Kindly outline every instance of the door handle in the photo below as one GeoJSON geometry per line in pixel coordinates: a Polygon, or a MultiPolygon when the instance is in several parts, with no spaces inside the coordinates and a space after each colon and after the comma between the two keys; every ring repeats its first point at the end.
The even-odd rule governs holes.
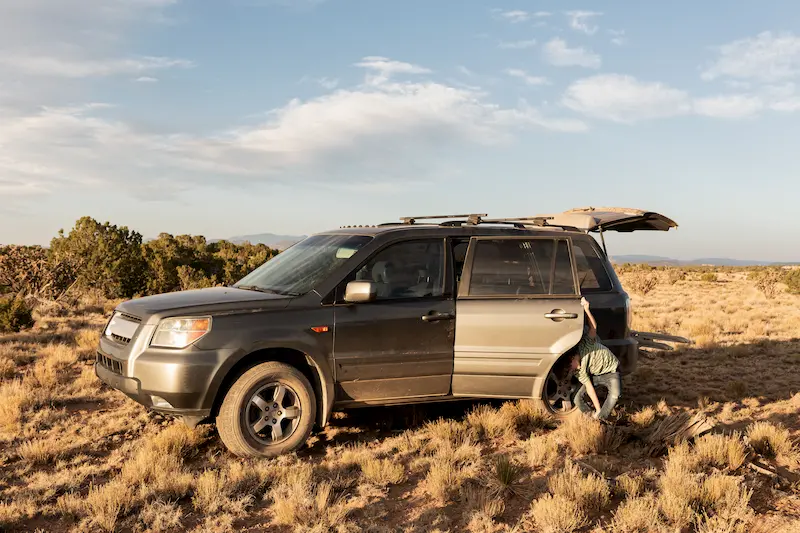
{"type": "Polygon", "coordinates": [[[578,319],[578,313],[569,313],[562,310],[557,309],[543,315],[546,318],[558,321],[565,319],[578,319]]]}
{"type": "Polygon", "coordinates": [[[455,315],[452,313],[444,313],[432,312],[422,316],[422,320],[426,322],[430,322],[444,320],[449,320],[455,318],[455,315]]]}

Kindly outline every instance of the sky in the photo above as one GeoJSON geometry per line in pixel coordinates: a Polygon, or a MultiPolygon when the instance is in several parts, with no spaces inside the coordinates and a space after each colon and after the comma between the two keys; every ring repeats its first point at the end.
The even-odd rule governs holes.
{"type": "Polygon", "coordinates": [[[476,212],[498,217],[520,217],[588,206],[636,207],[666,214],[679,224],[678,230],[608,236],[610,254],[652,254],[677,258],[724,257],[800,262],[800,218],[797,207],[800,185],[800,3],[772,0],[642,1],[502,0],[101,0],[0,0],[0,243],[43,244],[86,214],[154,237],[163,232],[222,238],[251,233],[308,234],[345,225],[390,222],[402,216],[476,212]]]}

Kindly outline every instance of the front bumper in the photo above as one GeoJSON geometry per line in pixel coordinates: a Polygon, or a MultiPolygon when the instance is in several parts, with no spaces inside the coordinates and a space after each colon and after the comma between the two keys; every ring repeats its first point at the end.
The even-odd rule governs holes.
{"type": "Polygon", "coordinates": [[[94,372],[102,382],[122,392],[132,399],[153,410],[179,416],[206,417],[211,413],[215,395],[222,377],[228,369],[234,350],[203,350],[193,346],[183,350],[171,350],[137,346],[136,341],[127,346],[103,336],[100,343],[94,372]]]}
{"type": "Polygon", "coordinates": [[[609,340],[602,340],[602,343],[610,349],[620,362],[620,366],[619,370],[620,374],[625,375],[629,374],[635,371],[638,363],[638,344],[636,340],[630,337],[625,339],[609,340]]]}

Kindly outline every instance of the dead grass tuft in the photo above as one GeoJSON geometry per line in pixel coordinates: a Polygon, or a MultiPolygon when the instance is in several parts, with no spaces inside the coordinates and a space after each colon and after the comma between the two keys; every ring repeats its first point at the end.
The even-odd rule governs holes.
{"type": "Polygon", "coordinates": [[[532,467],[537,468],[544,467],[551,468],[556,464],[560,456],[558,443],[551,435],[544,436],[533,436],[524,443],[523,447],[526,453],[528,464],[532,467]]]}
{"type": "Polygon", "coordinates": [[[566,442],[570,449],[577,455],[596,454],[604,451],[605,433],[603,425],[598,421],[581,413],[577,413],[563,422],[558,431],[560,435],[566,442]]]}
{"type": "Polygon", "coordinates": [[[658,508],[655,498],[651,493],[644,496],[634,496],[621,503],[619,507],[614,511],[610,528],[613,533],[649,533],[659,530],[660,519],[658,508]]]}
{"type": "Polygon", "coordinates": [[[616,477],[617,486],[616,487],[618,492],[629,498],[634,498],[639,496],[643,492],[644,486],[644,480],[641,475],[638,475],[634,473],[625,473],[616,477]]]}
{"type": "Polygon", "coordinates": [[[42,465],[54,461],[60,457],[65,451],[63,443],[55,439],[48,439],[39,439],[26,441],[20,444],[18,450],[18,455],[24,460],[34,465],[42,465]]]}
{"type": "Polygon", "coordinates": [[[528,438],[532,433],[542,430],[556,429],[557,425],[552,415],[544,410],[536,403],[530,400],[520,400],[515,402],[506,402],[500,409],[500,415],[516,432],[521,438],[528,438]]]}
{"type": "Polygon", "coordinates": [[[695,517],[694,509],[701,497],[701,488],[698,482],[698,475],[693,471],[697,466],[697,459],[692,453],[687,444],[684,442],[670,450],[664,471],[659,479],[660,491],[658,502],[659,509],[671,524],[677,529],[683,529],[692,523],[695,517]]]}
{"type": "Polygon", "coordinates": [[[298,465],[293,468],[294,472],[288,474],[271,489],[269,496],[273,503],[272,508],[276,524],[290,526],[296,531],[347,531],[353,525],[347,520],[351,510],[343,496],[335,497],[331,483],[327,481],[315,483],[310,465],[298,465]]]}
{"type": "Polygon", "coordinates": [[[533,523],[535,530],[544,533],[572,533],[587,524],[587,516],[578,503],[562,495],[545,495],[534,501],[531,506],[531,512],[529,518],[533,523]]]}
{"type": "Polygon", "coordinates": [[[623,278],[623,285],[634,292],[643,296],[646,295],[656,288],[659,282],[658,274],[639,271],[626,274],[623,278]]]}
{"type": "Polygon", "coordinates": [[[118,480],[114,480],[102,486],[91,488],[84,502],[85,510],[93,524],[105,531],[114,531],[119,517],[126,511],[131,500],[131,490],[129,486],[118,480]]]}
{"type": "Polygon", "coordinates": [[[16,433],[20,423],[23,409],[30,400],[30,389],[20,380],[14,380],[0,383],[0,430],[12,433],[16,433]]]}
{"type": "Polygon", "coordinates": [[[767,457],[774,457],[784,459],[792,457],[794,453],[794,447],[788,430],[782,426],[763,421],[752,424],[748,427],[747,432],[750,444],[758,453],[767,457]]]}
{"type": "Polygon", "coordinates": [[[148,503],[144,506],[138,516],[138,519],[144,529],[150,533],[160,533],[179,528],[182,524],[182,519],[183,513],[180,507],[175,503],[160,501],[156,501],[148,503]]]}
{"type": "Polygon", "coordinates": [[[469,429],[478,440],[491,439],[507,436],[511,429],[511,421],[505,417],[501,416],[501,412],[488,405],[479,405],[468,414],[466,418],[466,422],[469,429]]]}
{"type": "Polygon", "coordinates": [[[734,471],[740,468],[744,463],[746,456],[745,448],[740,436],[737,432],[732,435],[708,434],[700,438],[695,442],[694,451],[701,466],[706,466],[710,465],[719,468],[727,468],[734,471]]]}
{"type": "Polygon", "coordinates": [[[548,484],[551,493],[555,496],[562,496],[577,503],[580,508],[587,511],[600,511],[609,504],[611,495],[609,487],[605,480],[592,473],[586,474],[569,459],[562,470],[551,477],[548,484]]]}
{"type": "Polygon", "coordinates": [[[364,477],[367,481],[375,485],[382,487],[401,483],[405,478],[405,470],[403,465],[391,459],[373,459],[364,460],[360,465],[364,477]]]}
{"type": "Polygon", "coordinates": [[[6,379],[10,378],[14,376],[16,372],[16,365],[14,361],[10,358],[4,356],[0,356],[0,379],[6,379]]]}
{"type": "Polygon", "coordinates": [[[648,405],[630,416],[630,421],[640,429],[645,429],[651,426],[656,421],[657,411],[653,406],[648,405]]]}

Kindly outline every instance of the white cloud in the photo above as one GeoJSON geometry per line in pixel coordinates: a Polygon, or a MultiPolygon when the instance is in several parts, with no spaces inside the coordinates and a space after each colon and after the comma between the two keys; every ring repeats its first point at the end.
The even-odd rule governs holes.
{"type": "Polygon", "coordinates": [[[569,25],[573,30],[581,32],[588,35],[592,35],[596,33],[598,29],[598,26],[590,24],[591,20],[596,17],[602,16],[603,12],[576,10],[574,11],[569,11],[565,13],[569,19],[569,25]]]}
{"type": "Polygon", "coordinates": [[[143,76],[134,80],[135,82],[140,83],[158,83],[160,79],[153,77],[147,76],[143,76]]]}
{"type": "Polygon", "coordinates": [[[549,80],[546,77],[534,76],[529,75],[526,71],[519,69],[508,69],[503,72],[509,76],[521,79],[528,85],[533,86],[538,86],[545,85],[549,84],[549,80]]]}
{"type": "Polygon", "coordinates": [[[144,57],[95,60],[87,59],[72,59],[43,56],[28,56],[0,55],[0,66],[8,67],[16,72],[27,75],[73,78],[98,77],[126,74],[135,74],[157,70],[173,68],[189,68],[195,65],[191,61],[164,57],[144,57]]]}
{"type": "Polygon", "coordinates": [[[371,83],[378,84],[383,83],[396,74],[423,74],[432,73],[429,69],[409,63],[391,60],[387,58],[379,56],[367,56],[354,65],[378,73],[370,78],[371,83]]]}
{"type": "Polygon", "coordinates": [[[625,30],[608,30],[608,32],[611,37],[611,43],[617,46],[622,46],[627,43],[627,39],[625,36],[625,30]]]}
{"type": "Polygon", "coordinates": [[[504,41],[499,43],[498,47],[502,49],[526,49],[534,47],[537,43],[536,39],[531,39],[529,40],[521,40],[508,42],[504,41]]]}
{"type": "Polygon", "coordinates": [[[507,21],[515,24],[525,22],[531,18],[531,14],[525,11],[521,10],[509,10],[511,11],[494,10],[494,13],[500,18],[507,21]]]}
{"type": "Polygon", "coordinates": [[[599,55],[588,49],[582,47],[570,48],[564,40],[559,38],[555,38],[545,44],[543,50],[543,55],[546,61],[555,66],[577,66],[596,69],[601,67],[602,60],[599,55]]]}
{"type": "Polygon", "coordinates": [[[752,117],[760,113],[765,108],[764,103],[761,98],[750,95],[736,94],[738,95],[724,95],[705,98],[701,98],[694,100],[693,105],[694,110],[697,114],[710,117],[717,118],[738,119],[752,117]]]}
{"type": "Polygon", "coordinates": [[[592,117],[626,123],[631,123],[643,120],[666,117],[689,113],[692,108],[688,94],[681,90],[675,89],[658,82],[642,82],[633,77],[614,74],[603,74],[579,80],[571,84],[566,90],[562,103],[568,108],[592,117]]]}
{"type": "Polygon", "coordinates": [[[457,68],[457,69],[460,73],[466,76],[472,77],[474,74],[470,69],[465,66],[461,65],[460,64],[457,68]]]}
{"type": "Polygon", "coordinates": [[[800,38],[791,33],[784,33],[776,34],[768,31],[761,33],[755,37],[738,40],[718,47],[719,58],[701,74],[704,80],[712,80],[723,77],[755,80],[765,82],[774,82],[798,77],[800,73],[800,38]]]}
{"type": "Polygon", "coordinates": [[[317,78],[316,82],[323,88],[329,90],[335,89],[339,84],[339,80],[325,77],[317,78]]]}
{"type": "MultiPolygon", "coordinates": [[[[491,145],[512,139],[517,130],[533,128],[564,132],[585,131],[586,125],[580,120],[548,117],[524,103],[512,108],[494,104],[483,91],[428,81],[377,81],[368,75],[364,83],[307,100],[297,99],[269,112],[262,123],[231,128],[214,135],[158,135],[138,130],[108,116],[110,110],[101,105],[42,109],[30,114],[0,107],[0,172],[3,193],[53,192],[75,186],[122,189],[155,185],[157,180],[170,182],[176,189],[203,184],[267,182],[276,180],[351,181],[367,174],[395,178],[411,173],[422,176],[424,168],[463,150],[465,144],[491,145]]],[[[382,65],[402,63],[381,59],[382,65]]]]}

